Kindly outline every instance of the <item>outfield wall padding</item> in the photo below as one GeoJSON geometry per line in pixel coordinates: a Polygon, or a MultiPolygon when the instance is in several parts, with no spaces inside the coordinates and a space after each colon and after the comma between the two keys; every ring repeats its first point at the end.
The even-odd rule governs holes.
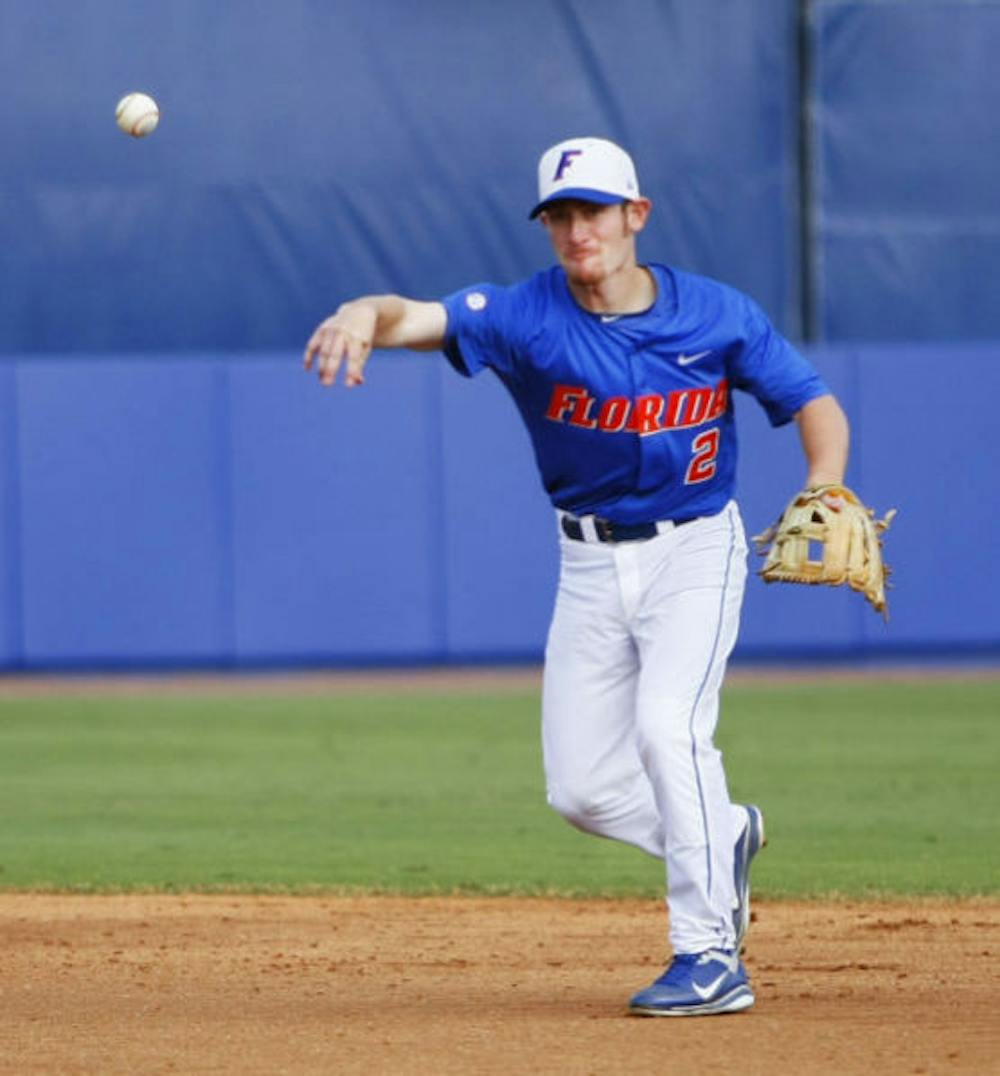
{"type": "MultiPolygon", "coordinates": [[[[507,395],[489,374],[467,383],[436,354],[377,353],[363,390],[324,390],[300,370],[296,353],[247,356],[19,358],[0,363],[0,408],[7,449],[0,464],[0,665],[7,668],[197,664],[232,666],[535,659],[541,653],[557,575],[554,515],[540,489],[527,436],[507,395]]],[[[849,479],[878,510],[899,507],[886,547],[894,572],[888,626],[852,591],[765,585],[751,579],[738,653],[749,657],[865,655],[1000,648],[1000,602],[989,537],[1000,522],[1000,468],[996,467],[991,402],[1000,390],[1000,345],[827,348],[810,353],[849,413],[855,436],[849,479]]],[[[751,533],[770,523],[802,480],[802,464],[794,426],[772,431],[754,400],[737,393],[741,445],[740,500],[751,533]]]]}

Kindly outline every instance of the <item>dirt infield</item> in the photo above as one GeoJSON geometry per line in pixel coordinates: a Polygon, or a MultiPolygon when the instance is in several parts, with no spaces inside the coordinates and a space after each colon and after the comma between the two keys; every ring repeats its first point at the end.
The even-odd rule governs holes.
{"type": "MultiPolygon", "coordinates": [[[[488,667],[414,667],[277,672],[273,671],[126,673],[87,673],[81,674],[13,673],[0,676],[0,699],[60,696],[248,696],[375,694],[383,695],[421,693],[541,692],[543,670],[537,665],[488,667]]],[[[793,665],[750,665],[733,667],[727,674],[726,684],[754,684],[766,686],[822,682],[886,682],[909,683],[930,679],[1000,680],[1000,663],[985,661],[981,663],[908,663],[793,665]]]]}
{"type": "Polygon", "coordinates": [[[994,901],[869,903],[759,903],[746,960],[759,1001],[747,1013],[697,1019],[644,1019],[624,1015],[626,997],[660,972],[662,910],[649,902],[484,898],[173,896],[68,896],[0,894],[0,1074],[141,1073],[533,1073],[570,1074],[738,1072],[746,1076],[827,1073],[995,1073],[1000,1050],[1000,903],[994,901]]]}

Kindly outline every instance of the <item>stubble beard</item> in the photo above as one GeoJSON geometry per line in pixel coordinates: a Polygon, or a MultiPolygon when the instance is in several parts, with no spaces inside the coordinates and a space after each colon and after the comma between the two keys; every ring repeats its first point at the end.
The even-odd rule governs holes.
{"type": "MultiPolygon", "coordinates": [[[[570,283],[581,288],[598,288],[620,272],[625,271],[634,263],[634,254],[630,258],[630,251],[634,252],[634,247],[624,249],[617,264],[609,266],[604,256],[600,253],[582,263],[577,263],[567,259],[559,259],[570,283]]],[[[621,238],[626,239],[634,235],[623,212],[621,238]]]]}
{"type": "Polygon", "coordinates": [[[612,279],[618,274],[629,269],[633,262],[626,250],[615,264],[609,264],[605,257],[599,255],[582,263],[563,261],[563,267],[570,282],[581,287],[593,288],[601,285],[612,279]]]}

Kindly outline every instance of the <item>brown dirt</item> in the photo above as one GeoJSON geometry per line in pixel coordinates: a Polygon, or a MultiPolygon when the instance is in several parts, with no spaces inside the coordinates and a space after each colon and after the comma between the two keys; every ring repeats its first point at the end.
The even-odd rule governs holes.
{"type": "MultiPolygon", "coordinates": [[[[191,672],[84,674],[12,673],[0,674],[0,700],[44,696],[75,696],[238,695],[242,696],[376,694],[518,692],[541,692],[542,670],[538,665],[490,667],[406,667],[368,670],[351,669],[275,672],[191,672]]],[[[879,663],[864,667],[855,664],[791,665],[751,665],[734,667],[727,673],[726,684],[768,686],[822,682],[887,682],[910,683],[926,680],[1000,680],[1000,663],[986,661],[982,663],[879,663]]]]}
{"type": "Polygon", "coordinates": [[[739,1076],[829,1073],[996,1073],[1000,1033],[996,1010],[1000,980],[1000,902],[800,903],[758,902],[747,960],[758,1004],[746,1013],[695,1019],[651,1019],[625,1016],[625,999],[660,972],[664,916],[656,902],[444,897],[440,898],[0,894],[0,1074],[147,1073],[551,1073],[555,1074],[732,1073],[739,1076]]]}

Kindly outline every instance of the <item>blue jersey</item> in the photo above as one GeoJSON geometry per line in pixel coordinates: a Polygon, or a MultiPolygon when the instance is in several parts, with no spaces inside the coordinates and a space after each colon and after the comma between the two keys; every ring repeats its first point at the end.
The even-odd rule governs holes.
{"type": "Polygon", "coordinates": [[[776,332],[758,306],[744,294],[719,282],[659,265],[650,265],[658,291],[653,306],[641,313],[616,316],[591,313],[575,302],[562,267],[555,266],[509,288],[480,283],[446,297],[447,327],[444,350],[453,367],[468,377],[490,367],[509,390],[529,431],[543,483],[554,505],[576,515],[595,514],[623,524],[716,514],[734,493],[737,447],[732,393],[739,388],[758,398],[773,425],[785,424],[805,403],[829,391],[809,363],[776,332]]]}

